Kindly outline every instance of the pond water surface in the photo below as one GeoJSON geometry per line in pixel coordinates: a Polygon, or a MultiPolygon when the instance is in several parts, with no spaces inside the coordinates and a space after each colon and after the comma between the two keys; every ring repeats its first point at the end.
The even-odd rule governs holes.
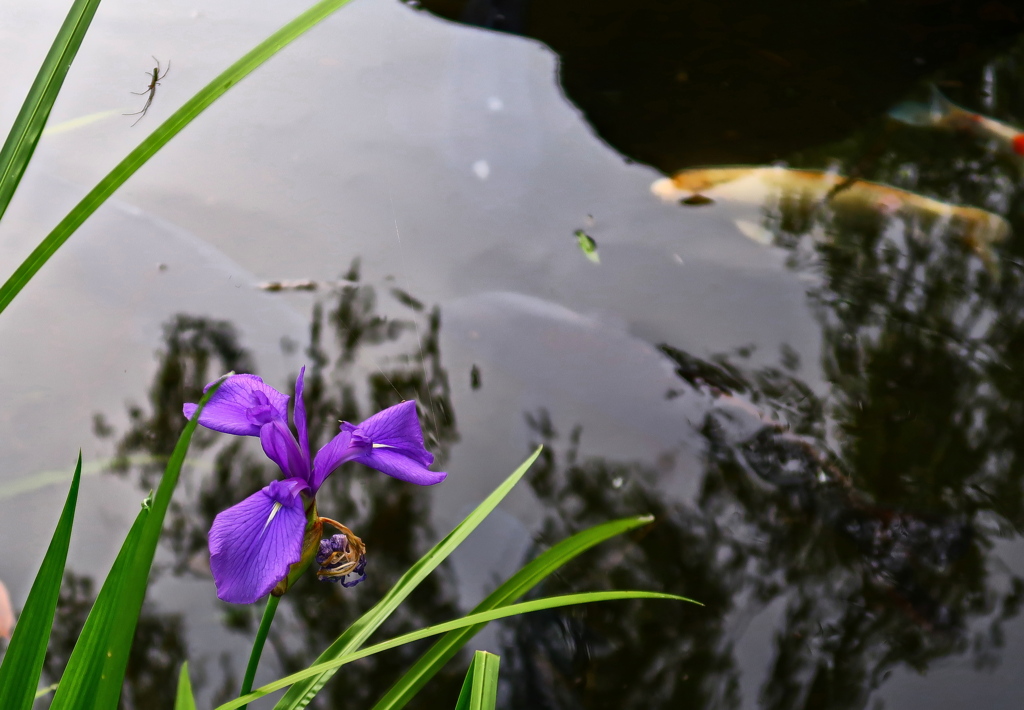
{"type": "MultiPolygon", "coordinates": [[[[851,80],[750,34],[740,62],[714,63],[732,26],[703,13],[698,50],[664,63],[681,85],[694,81],[694,131],[638,140],[664,103],[637,101],[632,134],[620,114],[589,105],[586,79],[560,84],[560,56],[541,41],[465,26],[390,0],[359,0],[324,22],[228,93],[145,167],[67,243],[0,318],[0,541],[0,577],[20,609],[61,505],[79,446],[87,463],[48,678],[58,678],[99,584],[183,425],[180,406],[222,371],[253,371],[286,392],[304,364],[315,445],[324,443],[340,419],[355,421],[402,399],[417,399],[428,444],[450,476],[440,486],[422,490],[356,467],[339,471],[318,498],[322,514],[347,522],[370,546],[369,580],[350,591],[304,581],[285,597],[256,683],[304,667],[541,442],[546,451],[530,477],[382,631],[382,638],[466,612],[526,559],[577,530],[621,516],[652,513],[654,525],[600,547],[543,584],[542,594],[606,588],[652,589],[690,596],[706,606],[642,602],[539,614],[492,626],[471,644],[501,654],[503,708],[1018,708],[1022,694],[1024,570],[1024,284],[1022,162],[991,141],[886,120],[891,102],[927,99],[933,81],[957,103],[1024,127],[1024,44],[982,22],[963,52],[893,51],[891,61],[909,61],[885,81],[851,80]],[[980,259],[964,221],[935,214],[845,210],[835,201],[766,188],[754,203],[726,194],[684,204],[659,200],[650,188],[665,172],[715,160],[765,164],[773,160],[884,183],[947,203],[982,208],[1009,221],[1010,235],[980,259]],[[795,92],[741,101],[731,92],[753,63],[768,62],[763,81],[795,92]],[[861,109],[808,115],[785,103],[810,88],[861,109]],[[748,139],[758,121],[710,118],[763,110],[767,130],[748,139]],[[315,281],[317,290],[266,290],[261,283],[315,281]],[[597,263],[580,250],[577,229],[596,243],[597,263]]],[[[19,193],[0,227],[0,276],[5,277],[76,201],[151,129],[224,67],[303,8],[302,3],[105,0],[76,61],[19,193]],[[145,118],[131,118],[154,57],[172,66],[145,118]]],[[[188,658],[202,707],[235,694],[260,611],[217,602],[205,553],[212,516],[275,476],[257,443],[207,433],[196,438],[171,514],[133,652],[123,703],[128,708],[168,708],[179,666],[188,658]]],[[[0,125],[9,126],[66,8],[49,1],[0,7],[0,125]]],[[[354,664],[328,685],[317,707],[370,707],[423,649],[412,646],[354,664]]],[[[465,660],[428,684],[415,707],[453,707],[465,660]]]]}

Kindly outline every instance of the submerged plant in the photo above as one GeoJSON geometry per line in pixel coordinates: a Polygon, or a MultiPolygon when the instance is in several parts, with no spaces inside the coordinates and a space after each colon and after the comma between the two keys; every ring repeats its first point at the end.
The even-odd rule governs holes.
{"type": "MultiPolygon", "coordinates": [[[[303,394],[304,367],[296,380],[293,420],[298,439],[288,427],[288,397],[253,375],[229,376],[200,415],[198,423],[212,430],[240,436],[258,436],[267,456],[278,465],[285,476],[217,515],[209,532],[210,561],[219,599],[233,603],[250,604],[271,593],[280,597],[316,557],[319,578],[352,586],[364,578],[365,548],[361,540],[342,524],[318,515],[314,495],[329,475],[347,461],[356,461],[400,480],[427,486],[443,481],[447,473],[428,470],[434,458],[425,448],[414,401],[406,401],[377,413],[359,425],[342,422],[339,433],[311,459],[303,394]],[[341,534],[321,542],[324,523],[336,528],[341,534]]],[[[197,405],[185,404],[184,415],[192,417],[197,405]]]]}

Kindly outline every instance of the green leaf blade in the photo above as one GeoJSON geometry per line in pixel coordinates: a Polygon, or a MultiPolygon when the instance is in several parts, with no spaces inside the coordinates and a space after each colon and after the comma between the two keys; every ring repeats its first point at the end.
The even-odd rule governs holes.
{"type": "MultiPolygon", "coordinates": [[[[542,553],[509,578],[469,613],[474,614],[502,606],[520,598],[553,572],[582,553],[598,544],[616,536],[648,524],[654,519],[650,516],[637,516],[601,524],[575,534],[542,553]]],[[[422,688],[486,624],[479,624],[450,632],[437,642],[417,661],[373,708],[373,710],[398,710],[406,705],[422,688]]]]}
{"type": "Polygon", "coordinates": [[[222,383],[224,377],[207,390],[178,440],[152,501],[143,505],[99,593],[71,655],[51,705],[51,710],[116,710],[119,700],[135,629],[144,599],[149,576],[164,518],[179,477],[188,447],[203,408],[222,383]]]}
{"type": "Polygon", "coordinates": [[[0,219],[5,212],[17,188],[31,158],[61,87],[94,16],[100,0],[76,0],[69,11],[30,89],[0,153],[0,219]]]}
{"type": "Polygon", "coordinates": [[[582,593],[543,598],[470,615],[403,635],[387,641],[340,656],[330,661],[316,664],[302,671],[290,675],[256,689],[251,693],[218,706],[215,710],[233,710],[271,693],[336,670],[347,663],[419,640],[470,626],[531,612],[595,602],[637,599],[652,599],[682,601],[703,606],[700,602],[676,595],[632,590],[582,593]]]}
{"type": "Polygon", "coordinates": [[[498,677],[500,658],[496,655],[487,652],[476,650],[456,705],[456,710],[494,710],[496,704],[498,685],[498,677]]]}
{"type": "Polygon", "coordinates": [[[182,666],[179,676],[174,710],[197,710],[188,672],[188,665],[186,661],[182,666]]]}
{"type": "Polygon", "coordinates": [[[106,676],[107,654],[115,651],[110,642],[114,634],[109,627],[116,624],[119,618],[117,602],[124,594],[127,578],[149,511],[143,510],[138,515],[99,593],[80,636],[72,652],[51,705],[51,710],[92,707],[88,699],[94,698],[106,676]]]}
{"type": "Polygon", "coordinates": [[[52,627],[67,558],[81,478],[82,459],[80,451],[78,461],[66,501],[49,546],[32,586],[0,668],[0,708],[15,710],[30,710],[38,692],[38,684],[52,627]]]}
{"type": "MultiPolygon", "coordinates": [[[[325,663],[358,649],[427,575],[439,566],[483,520],[511,490],[540,455],[543,447],[539,448],[522,464],[468,516],[409,569],[379,602],[356,621],[317,659],[317,663],[325,663]]],[[[322,675],[305,679],[290,689],[275,706],[275,710],[299,710],[305,707],[334,674],[334,668],[327,668],[322,675]]]]}

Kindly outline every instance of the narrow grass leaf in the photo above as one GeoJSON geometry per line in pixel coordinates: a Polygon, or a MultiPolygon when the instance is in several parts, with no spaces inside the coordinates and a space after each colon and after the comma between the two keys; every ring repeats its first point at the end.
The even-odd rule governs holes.
{"type": "MultiPolygon", "coordinates": [[[[532,589],[550,574],[581,553],[610,538],[648,524],[653,520],[653,516],[637,516],[601,524],[575,534],[540,554],[509,578],[470,612],[472,614],[499,607],[517,600],[532,589]]],[[[479,624],[450,632],[434,644],[399,680],[371,710],[398,710],[406,705],[420,690],[485,624],[479,624]]]]}
{"type": "Polygon", "coordinates": [[[49,545],[28,596],[22,613],[0,667],[0,708],[7,710],[30,710],[37,695],[39,680],[51,631],[69,547],[81,477],[82,459],[80,451],[78,461],[64,506],[49,545]]]}
{"type": "Polygon", "coordinates": [[[174,710],[197,710],[197,708],[189,677],[187,662],[184,662],[180,671],[174,710]]]}
{"type": "Polygon", "coordinates": [[[261,697],[309,678],[317,677],[329,671],[334,671],[346,664],[406,644],[461,628],[530,612],[594,602],[633,599],[658,599],[700,603],[680,596],[661,593],[637,591],[606,591],[584,593],[543,598],[471,615],[416,631],[396,638],[343,655],[325,663],[319,663],[256,689],[251,693],[218,706],[215,710],[234,710],[261,697]]]}
{"type": "Polygon", "coordinates": [[[89,614],[82,632],[74,648],[51,705],[51,710],[94,707],[90,701],[95,696],[101,683],[105,678],[105,663],[118,649],[114,648],[108,639],[113,635],[110,628],[121,621],[119,599],[123,596],[140,537],[148,516],[148,511],[142,509],[135,520],[89,614]]]}
{"type": "MultiPolygon", "coordinates": [[[[484,520],[519,481],[541,453],[543,447],[539,448],[522,464],[468,516],[409,569],[379,602],[353,623],[317,660],[317,664],[323,664],[351,653],[358,649],[420,583],[450,555],[480,523],[484,520]]],[[[305,707],[333,675],[335,671],[333,667],[328,667],[321,675],[308,677],[293,687],[276,703],[275,710],[298,710],[305,707]]]]}
{"type": "Polygon", "coordinates": [[[180,437],[170,458],[155,495],[147,497],[99,593],[71,655],[50,708],[54,710],[116,710],[118,704],[133,637],[143,602],[154,555],[165,517],[192,436],[202,409],[223,382],[223,378],[207,390],[180,437]]]}
{"type": "Polygon", "coordinates": [[[496,704],[498,685],[498,677],[500,658],[496,655],[483,651],[477,650],[468,671],[456,705],[456,710],[494,710],[496,704]]]}
{"type": "Polygon", "coordinates": [[[321,0],[254,48],[209,83],[158,127],[132,151],[86,195],[34,250],[0,288],[0,313],[4,310],[21,290],[66,240],[133,174],[186,126],[223,94],[275,54],[319,22],[351,0],[321,0]]]}
{"type": "Polygon", "coordinates": [[[30,160],[60,89],[94,16],[100,0],[75,0],[48,53],[31,87],[0,153],[0,219],[6,210],[30,160]]]}

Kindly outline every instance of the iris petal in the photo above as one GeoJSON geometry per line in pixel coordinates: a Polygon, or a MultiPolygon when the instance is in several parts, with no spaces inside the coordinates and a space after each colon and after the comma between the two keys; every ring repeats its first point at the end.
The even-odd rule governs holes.
{"type": "Polygon", "coordinates": [[[304,480],[289,479],[285,481],[277,481],[216,516],[209,534],[210,562],[219,598],[228,602],[242,604],[252,603],[267,595],[276,584],[288,574],[289,567],[301,558],[306,519],[302,499],[299,492],[307,487],[304,480]]]}
{"type": "Polygon", "coordinates": [[[401,450],[388,448],[373,448],[357,456],[355,460],[365,465],[395,478],[420,485],[432,485],[443,481],[446,477],[446,472],[437,472],[431,471],[419,462],[407,456],[401,450]]]}
{"type": "Polygon", "coordinates": [[[305,470],[310,470],[309,453],[309,444],[306,414],[303,395],[304,387],[304,374],[305,368],[303,365],[297,378],[295,388],[294,422],[298,435],[299,448],[305,464],[305,470]]]}
{"type": "Polygon", "coordinates": [[[312,479],[310,483],[313,493],[317,491],[327,477],[336,469],[344,463],[353,459],[370,448],[366,445],[357,445],[352,443],[352,435],[350,431],[342,431],[318,451],[313,463],[312,479]]]}
{"type": "Polygon", "coordinates": [[[422,432],[418,419],[415,401],[409,400],[388,408],[372,416],[357,426],[353,427],[353,431],[372,441],[375,447],[383,446],[401,453],[425,466],[429,466],[433,461],[434,456],[425,449],[422,432]]]}
{"type": "Polygon", "coordinates": [[[278,465],[287,477],[298,478],[308,482],[310,477],[309,467],[301,453],[293,435],[284,422],[275,420],[262,426],[259,433],[262,446],[266,455],[278,465]]]}
{"type": "MultiPolygon", "coordinates": [[[[272,407],[274,415],[283,421],[287,421],[287,408],[288,396],[267,385],[259,376],[244,374],[228,377],[206,405],[200,415],[199,423],[205,427],[219,432],[237,435],[259,436],[260,426],[252,422],[246,412],[253,408],[268,405],[272,407]]],[[[183,411],[185,416],[190,419],[197,407],[195,404],[184,404],[183,411]]]]}

